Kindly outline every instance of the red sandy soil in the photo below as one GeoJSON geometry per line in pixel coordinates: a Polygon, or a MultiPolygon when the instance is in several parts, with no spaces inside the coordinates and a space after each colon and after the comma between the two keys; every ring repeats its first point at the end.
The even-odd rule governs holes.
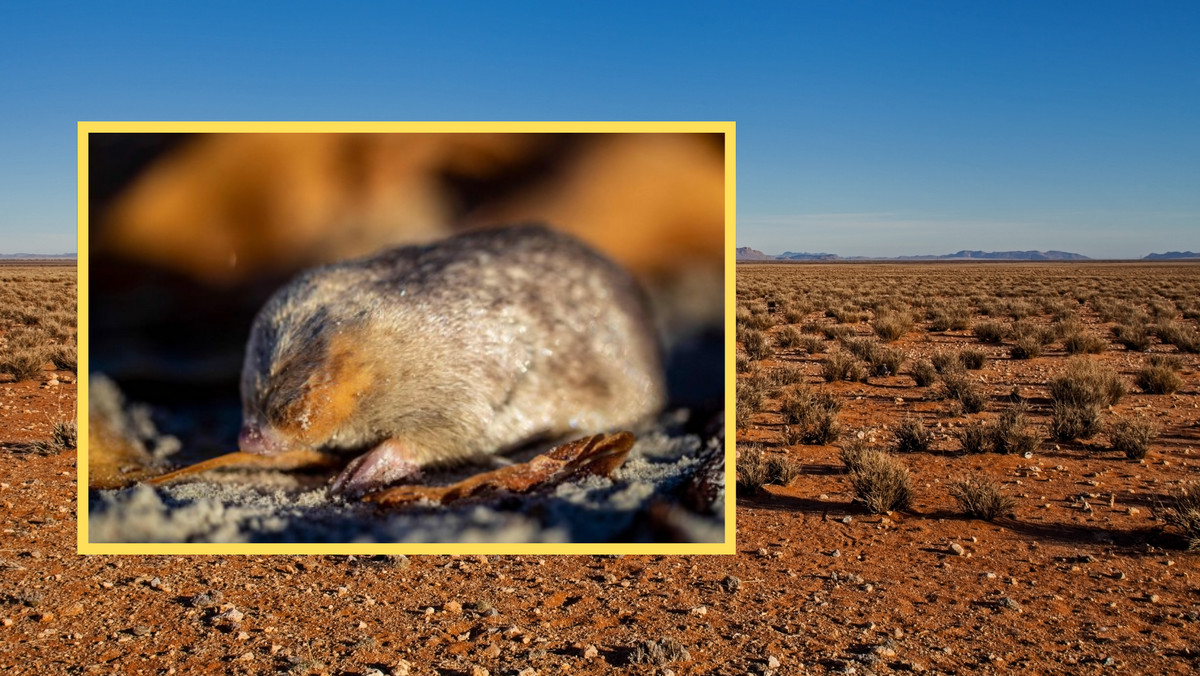
{"type": "MultiPolygon", "coordinates": [[[[1200,665],[1200,556],[1182,552],[1180,540],[1154,518],[1170,484],[1195,475],[1200,443],[1197,360],[1190,356],[1176,396],[1127,395],[1117,412],[1151,406],[1164,433],[1143,464],[1082,444],[1046,444],[1030,458],[992,455],[958,456],[948,428],[968,417],[946,417],[907,376],[827,386],[846,397],[841,421],[848,429],[875,429],[882,445],[902,414],[919,414],[928,425],[943,424],[933,452],[905,456],[919,487],[912,509],[886,516],[869,515],[855,505],[834,446],[798,446],[783,450],[803,464],[802,474],[788,487],[773,486],[738,501],[738,555],[589,557],[77,556],[75,454],[17,454],[11,442],[46,439],[56,410],[74,410],[74,385],[0,382],[3,478],[0,490],[0,674],[236,674],[516,674],[617,673],[675,674],[959,672],[1098,673],[1194,673],[1200,665]],[[991,523],[961,517],[943,487],[947,479],[977,469],[1002,482],[1018,500],[1014,518],[991,523]],[[634,663],[639,645],[666,638],[678,640],[688,655],[660,664],[634,663]]],[[[1046,372],[1061,367],[1062,355],[1052,352],[1035,360],[992,359],[981,372],[994,403],[1016,385],[1025,399],[1045,399],[1046,372]]],[[[968,340],[965,334],[926,337],[916,330],[899,344],[917,353],[968,340]]],[[[770,404],[746,435],[752,440],[779,437],[770,404]]],[[[1114,348],[1102,357],[1126,376],[1142,357],[1114,348]]],[[[804,365],[816,383],[816,359],[791,353],[780,358],[804,365]]],[[[1045,425],[1044,401],[1032,418],[1045,425]]]]}

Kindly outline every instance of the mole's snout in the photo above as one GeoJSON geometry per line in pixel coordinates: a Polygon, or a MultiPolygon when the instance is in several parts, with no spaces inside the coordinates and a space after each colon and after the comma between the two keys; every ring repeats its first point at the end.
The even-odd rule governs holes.
{"type": "Polygon", "coordinates": [[[240,450],[244,452],[265,455],[275,455],[288,450],[288,446],[279,433],[269,427],[263,427],[255,423],[247,422],[241,428],[238,441],[240,450]]]}

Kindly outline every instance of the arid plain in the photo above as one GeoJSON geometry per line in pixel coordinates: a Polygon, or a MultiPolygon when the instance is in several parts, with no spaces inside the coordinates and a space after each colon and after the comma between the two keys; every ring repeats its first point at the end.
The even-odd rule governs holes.
{"type": "MultiPolygon", "coordinates": [[[[75,452],[52,444],[57,413],[74,407],[72,372],[46,360],[34,379],[1,378],[4,479],[0,515],[0,669],[6,673],[654,674],[1060,672],[1192,673],[1197,666],[1200,572],[1179,519],[1179,491],[1195,480],[1200,418],[1195,337],[1200,266],[1083,264],[903,265],[739,265],[739,399],[739,456],[758,451],[763,472],[740,477],[737,556],[512,557],[76,556],[75,452]],[[874,452],[902,465],[909,477],[909,504],[875,514],[859,499],[855,482],[879,461],[851,474],[844,463],[874,452]],[[992,520],[968,516],[949,488],[964,476],[998,492],[992,520]],[[1114,451],[1113,430],[1122,420],[1131,437],[1114,451]],[[1150,436],[1144,458],[1138,456],[1138,429],[1150,436]]],[[[23,331],[9,320],[4,334],[23,331]]]]}

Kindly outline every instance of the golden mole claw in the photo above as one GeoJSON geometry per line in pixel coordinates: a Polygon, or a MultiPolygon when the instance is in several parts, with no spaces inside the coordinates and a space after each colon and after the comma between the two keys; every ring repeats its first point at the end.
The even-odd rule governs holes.
{"type": "Polygon", "coordinates": [[[211,470],[223,468],[273,469],[282,471],[315,467],[325,467],[341,464],[337,458],[314,450],[302,449],[269,456],[238,451],[215,457],[159,476],[143,482],[150,485],[166,485],[184,479],[194,478],[198,475],[211,470]]]}
{"type": "Polygon", "coordinates": [[[612,434],[602,434],[586,437],[562,444],[526,462],[479,474],[449,486],[425,486],[407,485],[395,487],[367,495],[365,500],[388,506],[398,506],[424,500],[444,504],[471,497],[494,493],[528,493],[535,489],[559,484],[583,475],[608,476],[623,464],[633,446],[635,438],[629,431],[612,434]]]}

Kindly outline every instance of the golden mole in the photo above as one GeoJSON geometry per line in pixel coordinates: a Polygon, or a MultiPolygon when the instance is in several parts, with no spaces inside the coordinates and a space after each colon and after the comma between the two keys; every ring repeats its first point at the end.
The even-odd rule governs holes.
{"type": "Polygon", "coordinates": [[[645,299],[632,277],[617,265],[570,236],[539,226],[517,226],[462,234],[430,245],[391,249],[369,257],[308,270],[274,294],[253,322],[241,379],[244,422],[239,440],[242,451],[269,455],[299,449],[331,451],[358,455],[333,483],[334,492],[358,495],[419,476],[421,468],[505,452],[537,440],[589,434],[633,426],[654,416],[664,405],[665,389],[661,354],[645,299]]]}

